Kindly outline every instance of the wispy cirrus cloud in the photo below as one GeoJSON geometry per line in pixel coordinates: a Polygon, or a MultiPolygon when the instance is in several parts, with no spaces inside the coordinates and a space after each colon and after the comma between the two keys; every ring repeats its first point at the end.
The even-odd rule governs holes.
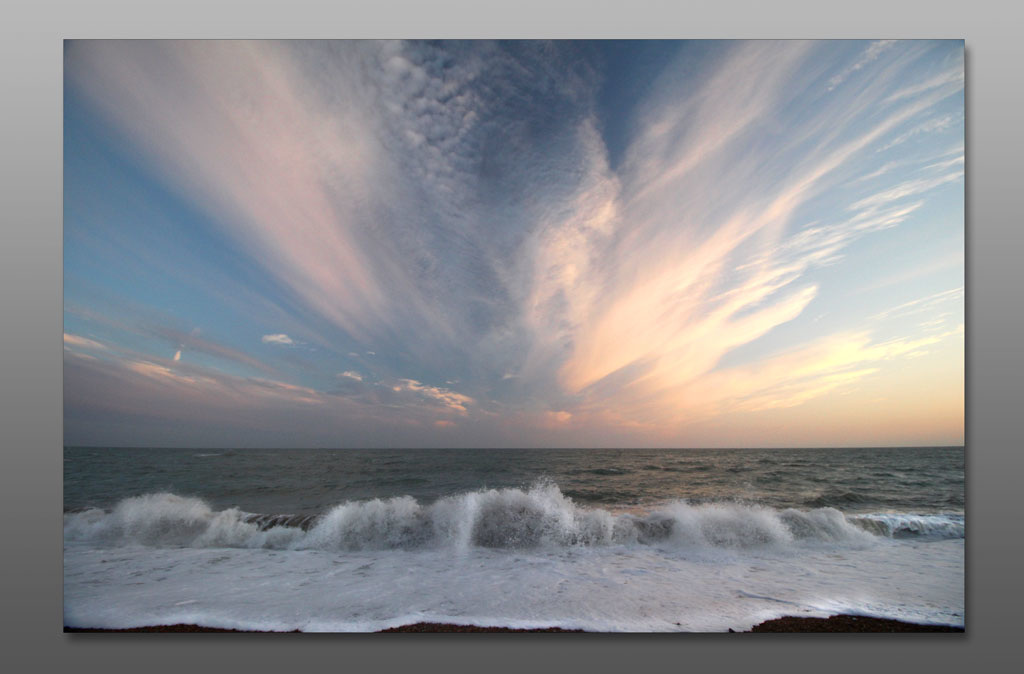
{"type": "Polygon", "coordinates": [[[954,60],[952,66],[924,81],[915,83],[900,89],[888,96],[884,102],[889,103],[917,96],[921,94],[939,89],[943,89],[950,92],[960,90],[964,85],[965,73],[962,57],[954,60]]]}
{"type": "Polygon", "coordinates": [[[929,119],[922,123],[901,134],[881,147],[878,151],[885,151],[910,139],[917,135],[947,130],[951,128],[955,122],[954,115],[948,114],[929,119]]]}
{"type": "Polygon", "coordinates": [[[72,347],[84,349],[101,350],[106,350],[108,347],[102,343],[92,339],[73,334],[63,333],[63,342],[66,348],[72,347]]]}
{"type": "MultiPolygon", "coordinates": [[[[307,302],[354,334],[364,334],[378,322],[387,320],[379,273],[400,272],[389,259],[381,259],[371,268],[358,225],[371,215],[352,206],[367,200],[378,160],[369,141],[374,129],[357,108],[346,105],[331,110],[317,97],[277,43],[223,42],[135,42],[101,41],[74,43],[68,51],[67,70],[70,81],[82,84],[82,90],[159,163],[170,180],[210,211],[243,248],[268,261],[267,268],[307,302]]],[[[347,84],[358,92],[361,83],[354,77],[347,84]]]]}
{"type": "Polygon", "coordinates": [[[850,210],[874,211],[879,207],[931,190],[941,185],[961,179],[964,173],[962,169],[936,177],[924,179],[916,179],[904,182],[860,200],[849,206],[850,210]]]}
{"type": "MultiPolygon", "coordinates": [[[[444,429],[494,423],[493,414],[552,432],[592,425],[661,434],[708,415],[792,406],[857,384],[890,361],[920,350],[924,337],[909,335],[883,348],[870,329],[835,328],[741,365],[721,367],[724,357],[801,318],[829,288],[820,270],[838,266],[856,243],[919,217],[932,194],[963,177],[956,158],[924,166],[921,156],[906,154],[908,138],[963,126],[939,104],[962,89],[962,57],[948,56],[941,71],[914,69],[929,46],[880,40],[838,63],[833,46],[820,42],[731,43],[689,77],[688,51],[655,78],[641,100],[630,102],[625,148],[614,168],[609,158],[600,76],[592,62],[566,45],[525,43],[73,43],[67,51],[67,75],[185,198],[199,205],[255,266],[279,283],[306,324],[299,333],[287,322],[262,323],[338,349],[322,365],[321,383],[290,390],[283,373],[240,351],[179,331],[152,331],[177,349],[172,360],[117,370],[180,389],[213,392],[224,386],[305,399],[382,419],[402,416],[444,429]],[[240,383],[182,368],[193,350],[261,370],[267,379],[240,383]],[[882,148],[893,152],[881,166],[870,156],[882,148]]],[[[283,332],[261,336],[262,344],[292,346],[297,341],[283,332]]]]}
{"type": "Polygon", "coordinates": [[[65,364],[66,390],[65,403],[70,411],[68,433],[84,433],[96,423],[112,424],[122,442],[134,442],[135,420],[145,418],[151,430],[158,429],[168,438],[192,437],[189,428],[204,429],[208,434],[214,427],[229,446],[238,446],[239,440],[254,446],[275,446],[276,438],[283,436],[304,437],[317,446],[373,446],[379,434],[411,429],[406,442],[411,442],[427,428],[454,428],[453,418],[463,418],[474,401],[466,396],[409,379],[370,383],[344,376],[354,387],[328,392],[275,379],[230,375],[215,369],[138,354],[108,354],[101,358],[76,351],[66,351],[65,364]],[[333,430],[341,424],[359,430],[340,439],[333,430]],[[182,417],[190,421],[182,427],[182,417]]]}
{"type": "MultiPolygon", "coordinates": [[[[547,235],[554,262],[540,270],[533,308],[550,306],[547,341],[558,347],[571,343],[560,363],[559,381],[584,409],[610,409],[621,418],[640,419],[651,427],[672,427],[736,393],[705,385],[722,356],[800,315],[814,299],[818,288],[804,279],[815,266],[835,261],[845,246],[868,233],[900,224],[923,204],[902,201],[960,177],[962,172],[901,184],[846,204],[855,216],[793,231],[799,210],[832,185],[872,146],[942,98],[937,95],[910,99],[856,135],[802,156],[781,178],[774,172],[755,175],[774,158],[754,152],[744,140],[762,131],[761,125],[807,86],[796,73],[810,54],[810,45],[788,43],[739,47],[698,92],[687,91],[684,103],[665,96],[663,121],[648,123],[623,171],[613,177],[595,152],[591,184],[576,197],[587,207],[571,209],[575,216],[547,235]]],[[[791,401],[802,385],[807,398],[824,393],[850,377],[824,367],[822,375],[789,381],[791,401]],[[834,378],[826,387],[820,379],[826,375],[834,378]]],[[[782,371],[766,368],[760,379],[782,371]]],[[[659,120],[657,107],[648,116],[659,120]]],[[[728,380],[735,389],[741,379],[728,380]]]]}
{"type": "Polygon", "coordinates": [[[516,48],[486,42],[460,48],[459,58],[426,44],[377,41],[335,43],[86,41],[71,44],[66,55],[67,77],[153,160],[172,185],[211,214],[224,231],[302,302],[349,335],[365,343],[396,340],[396,333],[414,329],[425,338],[401,346],[434,358],[452,358],[459,335],[483,332],[504,319],[493,316],[506,289],[498,262],[513,251],[523,223],[497,227],[507,209],[502,192],[547,184],[514,161],[527,156],[524,141],[537,130],[519,129],[505,97],[522,95],[516,88],[529,88],[554,98],[573,99],[579,86],[539,53],[510,54],[516,48]],[[524,70],[521,58],[549,71],[547,79],[524,70]],[[455,290],[464,306],[445,302],[455,290]],[[491,82],[491,91],[473,85],[480,80],[491,82]],[[449,264],[451,253],[460,256],[460,264],[449,264]],[[516,235],[503,242],[501,231],[516,235]]]}
{"type": "Polygon", "coordinates": [[[907,302],[887,309],[871,316],[870,319],[874,321],[881,321],[889,318],[924,313],[931,315],[936,307],[962,301],[964,297],[964,288],[961,286],[907,302]]]}
{"type": "Polygon", "coordinates": [[[895,44],[896,40],[880,40],[871,43],[865,48],[857,60],[838,74],[832,77],[828,82],[828,90],[831,91],[841,84],[845,79],[855,72],[861,70],[866,66],[876,59],[884,52],[895,44]]]}
{"type": "MultiPolygon", "coordinates": [[[[143,338],[156,338],[166,346],[166,353],[173,353],[169,361],[177,363],[189,352],[200,353],[249,369],[272,375],[280,374],[276,369],[244,351],[214,339],[202,337],[200,328],[196,327],[188,331],[157,322],[151,323],[146,322],[132,323],[110,318],[90,311],[71,307],[68,312],[84,318],[90,322],[108,330],[112,329],[121,335],[126,335],[134,339],[143,338]]],[[[103,342],[65,333],[64,342],[66,347],[100,349],[126,357],[137,357],[142,354],[135,349],[123,346],[114,341],[103,342]]]]}
{"type": "Polygon", "coordinates": [[[746,409],[754,411],[794,406],[833,390],[852,385],[862,378],[875,373],[888,361],[915,353],[963,331],[961,327],[953,330],[918,338],[902,338],[880,341],[874,340],[870,332],[836,334],[766,360],[755,365],[714,373],[705,382],[713,392],[707,398],[726,409],[746,409]],[[715,395],[715,389],[720,387],[721,395],[715,395]]]}
{"type": "Polygon", "coordinates": [[[143,326],[140,330],[168,341],[177,348],[173,360],[180,361],[183,354],[190,351],[202,353],[245,366],[249,368],[269,374],[273,374],[277,372],[275,368],[240,350],[217,341],[200,336],[200,328],[194,328],[188,332],[164,325],[143,326]]]}

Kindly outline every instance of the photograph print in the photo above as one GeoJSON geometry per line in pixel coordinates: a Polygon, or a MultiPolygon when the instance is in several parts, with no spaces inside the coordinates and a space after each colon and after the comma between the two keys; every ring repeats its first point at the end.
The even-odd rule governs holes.
{"type": "Polygon", "coordinates": [[[64,631],[433,632],[470,631],[694,632],[965,630],[964,41],[960,40],[379,41],[68,40],[63,43],[63,624],[64,631]]]}

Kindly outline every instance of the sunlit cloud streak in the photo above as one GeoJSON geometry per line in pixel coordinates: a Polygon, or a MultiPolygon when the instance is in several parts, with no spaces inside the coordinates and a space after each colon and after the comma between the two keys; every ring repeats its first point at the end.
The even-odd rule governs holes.
{"type": "Polygon", "coordinates": [[[64,333],[63,338],[65,349],[72,348],[84,349],[103,350],[108,349],[105,345],[95,340],[77,335],[64,333]]]}
{"type": "Polygon", "coordinates": [[[379,275],[401,275],[394,261],[381,257],[372,267],[361,254],[360,233],[373,215],[356,207],[367,202],[377,167],[367,139],[372,133],[356,107],[345,104],[331,111],[308,90],[301,89],[302,75],[279,55],[276,43],[222,42],[99,42],[73,45],[67,61],[70,80],[89,79],[85,90],[135,141],[154,154],[174,183],[219,216],[221,223],[291,289],[351,333],[364,334],[372,326],[388,320],[379,275]]]}
{"type": "MultiPolygon", "coordinates": [[[[589,267],[573,264],[569,278],[542,271],[544,283],[555,277],[572,309],[552,317],[579,316],[572,330],[572,349],[561,368],[561,382],[587,402],[652,425],[675,423],[693,417],[695,410],[727,392],[702,385],[699,405],[688,392],[714,368],[723,355],[801,314],[816,295],[816,287],[800,280],[813,265],[834,261],[842,247],[868,232],[897,225],[922,205],[904,200],[962,176],[962,170],[936,179],[909,181],[846,205],[856,215],[844,221],[810,227],[786,236],[786,229],[795,226],[794,214],[825,187],[824,183],[875,141],[941,99],[937,96],[906,102],[864,132],[835,147],[804,154],[784,181],[757,181],[735,167],[770,160],[751,152],[750,145],[739,142],[745,129],[770,116],[772,105],[802,90],[790,75],[795,63],[806,56],[808,45],[787,43],[782,46],[757,44],[740,49],[699,92],[687,91],[685,101],[667,100],[663,120],[648,125],[637,147],[662,149],[637,151],[618,183],[626,186],[601,206],[601,214],[619,214],[613,223],[601,222],[583,246],[602,246],[599,254],[591,254],[589,267]],[[689,133],[672,129],[693,119],[715,118],[714,123],[689,133]],[[682,138],[675,153],[665,151],[667,138],[682,138]],[[606,232],[617,227],[624,234],[601,241],[606,232]],[[704,197],[710,184],[721,207],[704,197]],[[690,101],[705,101],[709,110],[693,109],[690,101]],[[683,114],[668,113],[682,106],[683,114]]],[[[578,234],[579,223],[571,220],[563,228],[578,234]]],[[[824,391],[816,383],[806,391],[824,391]]],[[[568,259],[560,249],[556,259],[568,259]]],[[[551,239],[568,236],[558,231],[551,239]]]]}
{"type": "MultiPolygon", "coordinates": [[[[233,431],[233,445],[268,446],[258,432],[310,434],[316,445],[351,446],[351,440],[337,436],[338,428],[357,428],[358,445],[372,445],[365,434],[368,428],[378,433],[389,431],[396,424],[407,429],[451,428],[455,420],[466,415],[471,399],[442,388],[427,386],[413,380],[368,383],[349,378],[355,388],[325,392],[273,379],[229,375],[216,370],[137,354],[123,354],[100,358],[72,349],[65,356],[65,404],[75,411],[72,430],[80,431],[80,414],[85,411],[90,420],[120,419],[122,423],[143,417],[155,425],[172,424],[184,417],[197,424],[219,424],[233,431]],[[395,418],[394,411],[401,410],[401,418],[395,418]]],[[[128,430],[114,435],[133,438],[128,430]]]]}
{"type": "MultiPolygon", "coordinates": [[[[964,287],[959,287],[914,300],[892,307],[870,317],[874,321],[882,321],[891,317],[911,315],[923,313],[931,314],[936,307],[962,301],[964,296],[964,287]]],[[[951,309],[956,306],[952,304],[951,309]]]]}

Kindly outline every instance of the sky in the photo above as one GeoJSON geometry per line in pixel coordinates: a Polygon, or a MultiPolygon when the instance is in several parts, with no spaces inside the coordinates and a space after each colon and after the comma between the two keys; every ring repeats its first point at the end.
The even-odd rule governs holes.
{"type": "Polygon", "coordinates": [[[64,439],[66,445],[201,447],[729,447],[963,445],[964,430],[964,41],[842,41],[297,42],[255,41],[66,41],[64,52],[64,439]]]}

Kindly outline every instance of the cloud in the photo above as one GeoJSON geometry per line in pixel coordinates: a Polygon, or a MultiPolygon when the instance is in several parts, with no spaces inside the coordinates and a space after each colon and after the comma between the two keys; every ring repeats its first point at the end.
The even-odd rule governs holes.
{"type": "Polygon", "coordinates": [[[963,87],[965,75],[964,64],[961,56],[951,68],[927,80],[903,88],[887,97],[884,102],[889,103],[909,98],[938,89],[943,89],[950,92],[959,90],[963,87]]]}
{"type": "Polygon", "coordinates": [[[302,440],[310,446],[378,446],[381,437],[401,438],[404,445],[423,443],[422,427],[456,428],[451,416],[465,417],[470,397],[412,380],[398,380],[384,384],[369,384],[345,377],[354,387],[343,392],[327,392],[275,379],[229,375],[209,368],[142,355],[115,355],[101,359],[68,352],[65,361],[66,434],[70,442],[83,442],[99,433],[110,441],[138,445],[141,436],[150,445],[158,438],[170,446],[210,442],[212,437],[226,446],[246,445],[279,447],[302,440]],[[144,420],[145,433],[138,435],[140,420],[144,420]]]}
{"type": "Polygon", "coordinates": [[[262,336],[261,341],[266,344],[293,345],[294,343],[292,339],[286,334],[269,334],[262,336]]]}
{"type": "MultiPolygon", "coordinates": [[[[686,102],[666,100],[666,123],[651,123],[615,187],[593,187],[579,196],[592,202],[603,191],[605,222],[589,231],[581,228],[579,220],[566,220],[550,237],[553,258],[573,261],[572,267],[545,267],[537,307],[562,293],[553,315],[570,318],[554,342],[573,345],[560,370],[560,382],[592,406],[653,405],[677,418],[690,413],[684,400],[675,395],[709,374],[724,354],[799,316],[816,295],[816,287],[799,281],[810,266],[832,260],[845,245],[865,232],[900,223],[916,206],[882,209],[888,202],[929,189],[933,183],[912,185],[856,202],[851,208],[861,211],[854,219],[784,237],[797,209],[820,192],[826,179],[893,128],[928,105],[919,101],[896,111],[842,145],[808,156],[780,181],[751,181],[743,168],[763,159],[736,144],[784,101],[781,88],[789,84],[794,68],[809,53],[807,44],[742,46],[708,81],[704,90],[686,93],[686,102]],[[721,207],[690,195],[685,202],[659,194],[694,195],[711,179],[721,207]],[[685,124],[694,119],[708,119],[707,127],[673,133],[666,124],[685,124]],[[693,105],[689,101],[703,101],[710,109],[697,108],[681,115],[678,106],[693,105]],[[663,148],[674,135],[682,138],[673,154],[663,148]],[[558,237],[576,237],[565,249],[557,245],[558,237]],[[685,226],[687,222],[702,223],[706,232],[685,226]],[[616,276],[630,278],[627,284],[608,282],[616,276]],[[628,234],[613,233],[628,222],[628,234]]],[[[586,222],[586,208],[571,211],[586,222]]]]}
{"type": "Polygon", "coordinates": [[[904,142],[917,135],[947,130],[951,128],[957,121],[952,114],[949,114],[932,118],[898,136],[877,150],[880,152],[887,150],[904,142]]]}
{"type": "Polygon", "coordinates": [[[643,407],[635,406],[631,418],[653,436],[668,436],[690,425],[705,423],[713,419],[797,407],[817,398],[852,392],[866,379],[881,372],[887,362],[900,358],[918,358],[924,350],[962,332],[955,329],[918,338],[898,338],[882,341],[874,340],[868,331],[841,333],[826,336],[748,365],[714,370],[674,392],[674,400],[654,399],[643,407]],[[686,409],[686,415],[670,424],[664,423],[676,406],[686,409]]]}
{"type": "Polygon", "coordinates": [[[964,170],[958,170],[942,176],[926,179],[917,179],[904,182],[877,193],[864,198],[850,205],[849,210],[874,211],[879,207],[928,191],[945,184],[960,179],[964,174],[964,170]]]}
{"type": "Polygon", "coordinates": [[[107,350],[107,346],[95,340],[68,333],[63,333],[63,341],[65,348],[72,347],[96,350],[107,350]]]}
{"type": "Polygon", "coordinates": [[[277,374],[277,370],[252,356],[240,350],[211,339],[200,337],[200,328],[194,328],[188,332],[164,325],[124,326],[128,330],[139,334],[156,336],[172,344],[176,348],[174,360],[179,362],[183,353],[189,351],[202,353],[235,363],[266,374],[277,374]]]}
{"type": "MultiPolygon", "coordinates": [[[[317,310],[355,334],[364,334],[376,321],[385,320],[385,298],[377,274],[395,270],[386,258],[371,268],[359,232],[366,215],[350,207],[365,200],[378,155],[368,140],[374,136],[372,126],[355,108],[329,110],[280,43],[219,41],[72,42],[67,52],[67,76],[157,162],[170,181],[206,208],[244,250],[267,261],[267,267],[279,280],[317,310]]],[[[353,79],[347,85],[357,93],[361,83],[353,79]]]]}
{"type": "MultiPolygon", "coordinates": [[[[185,378],[179,354],[193,349],[258,368],[280,387],[246,381],[246,390],[272,391],[427,426],[455,413],[465,429],[494,410],[549,430],[593,424],[638,429],[673,426],[725,410],[758,410],[796,404],[856,385],[886,361],[927,348],[879,350],[872,332],[813,333],[786,354],[742,367],[721,368],[725,356],[804,316],[823,294],[822,277],[811,272],[840,262],[852,242],[918,218],[931,192],[962,177],[955,163],[925,167],[942,175],[909,176],[902,168],[917,162],[905,154],[879,167],[871,150],[940,128],[959,128],[962,118],[932,109],[963,84],[954,72],[921,72],[917,43],[874,42],[840,68],[821,92],[834,43],[756,41],[722,45],[722,59],[690,69],[690,62],[670,63],[640,100],[624,102],[626,147],[613,167],[603,132],[599,79],[572,45],[487,43],[159,43],[75,42],[67,49],[67,78],[93,101],[180,192],[202,207],[257,267],[298,300],[295,312],[331,329],[339,358],[347,353],[374,381],[351,369],[334,376],[330,392],[290,392],[281,375],[247,354],[177,331],[158,331],[178,349],[173,361],[159,366],[185,378]],[[872,73],[856,86],[837,87],[856,71],[872,73]],[[423,382],[460,382],[457,392],[423,382]]],[[[223,383],[176,380],[153,368],[135,376],[212,390],[223,383]]],[[[284,333],[262,336],[262,344],[293,345],[284,333]]]]}
{"type": "Polygon", "coordinates": [[[873,172],[866,174],[858,178],[858,181],[864,181],[873,179],[889,172],[901,165],[900,162],[892,161],[883,165],[873,172]]]}
{"type": "Polygon", "coordinates": [[[858,60],[833,77],[829,80],[827,90],[832,91],[853,73],[862,69],[877,58],[885,51],[895,44],[896,40],[880,40],[871,43],[865,49],[858,60]]]}
{"type": "Polygon", "coordinates": [[[871,316],[869,320],[880,321],[896,317],[925,313],[933,314],[936,308],[951,302],[961,303],[964,298],[964,287],[956,288],[940,292],[895,306],[871,316]]]}
{"type": "MultiPolygon", "coordinates": [[[[179,362],[186,351],[202,353],[270,375],[279,375],[277,370],[243,351],[209,338],[200,337],[200,330],[197,326],[188,332],[157,322],[167,317],[148,316],[151,323],[141,322],[135,323],[116,319],[94,311],[72,306],[65,311],[91,323],[95,323],[132,337],[157,338],[169,344],[173,350],[172,361],[179,362]]],[[[65,345],[115,351],[122,356],[129,355],[135,357],[140,355],[137,351],[119,346],[113,340],[108,344],[104,344],[72,335],[65,334],[65,345]]],[[[130,307],[135,312],[137,307],[130,307]]]]}
{"type": "Polygon", "coordinates": [[[410,393],[420,400],[435,405],[463,414],[467,413],[467,406],[474,402],[472,398],[443,388],[427,385],[413,379],[401,379],[392,386],[392,390],[399,393],[404,392],[410,393]]]}
{"type": "MultiPolygon", "coordinates": [[[[961,165],[965,163],[965,158],[963,154],[950,159],[930,164],[924,167],[924,170],[933,169],[945,169],[959,164],[961,165]]],[[[961,148],[960,152],[962,152],[961,148]]]]}
{"type": "Polygon", "coordinates": [[[545,420],[548,426],[557,427],[566,425],[572,420],[573,416],[571,413],[563,410],[553,411],[545,413],[545,420]]]}
{"type": "MultiPolygon", "coordinates": [[[[222,405],[259,405],[263,401],[272,401],[307,404],[323,404],[329,397],[310,388],[259,377],[240,377],[197,366],[192,366],[169,359],[120,357],[96,362],[94,367],[116,376],[122,381],[132,380],[134,389],[142,382],[158,386],[166,393],[210,404],[219,399],[222,405]]],[[[138,408],[147,409],[153,401],[144,396],[138,400],[138,408]]],[[[158,409],[152,409],[150,413],[157,413],[158,409]]]]}

